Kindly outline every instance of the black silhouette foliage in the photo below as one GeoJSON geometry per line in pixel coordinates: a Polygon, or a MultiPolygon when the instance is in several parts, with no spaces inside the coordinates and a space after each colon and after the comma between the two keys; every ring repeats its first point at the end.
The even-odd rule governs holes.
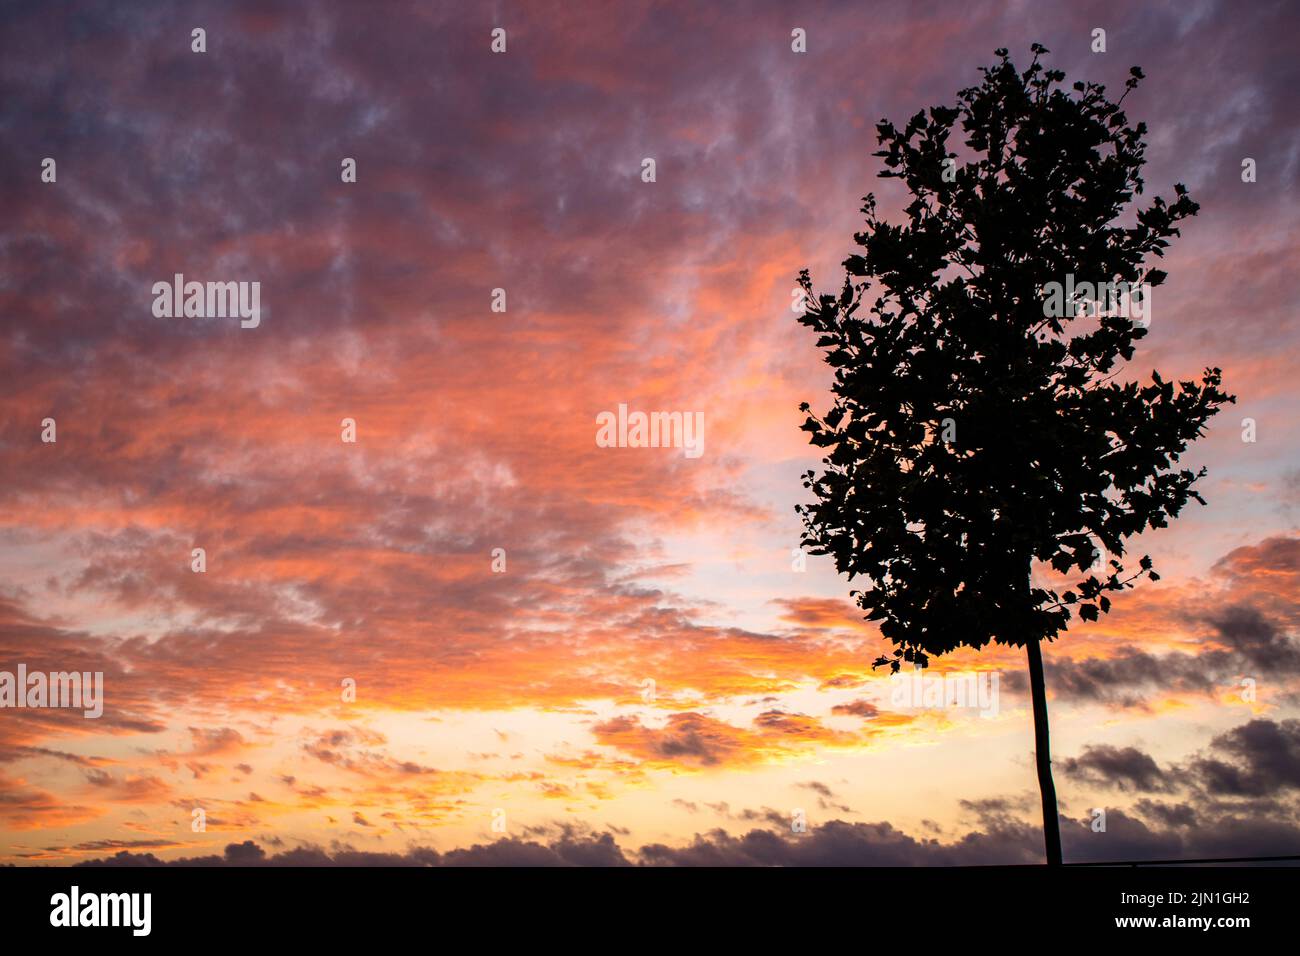
{"type": "MultiPolygon", "coordinates": [[[[802,507],[805,551],[832,556],[839,572],[871,582],[853,596],[896,649],[876,665],[927,664],[929,656],[994,642],[1019,646],[1057,636],[1073,615],[1091,621],[1110,610],[1109,593],[1157,576],[1147,556],[1125,577],[1125,539],[1179,515],[1203,472],[1176,468],[1181,455],[1224,401],[1219,368],[1205,369],[1201,381],[1168,382],[1153,370],[1148,385],[1114,380],[1147,330],[1111,308],[1068,310],[1059,319],[1045,315],[1043,288],[1072,274],[1075,282],[1160,285],[1166,275],[1146,262],[1162,255],[1181,222],[1199,209],[1179,183],[1172,203],[1157,197],[1119,221],[1143,189],[1145,123],[1130,127],[1122,107],[1093,82],[1063,88],[1064,73],[1039,65],[1045,49],[1035,43],[1033,63],[1020,73],[1002,49],[979,85],[959,92],[957,105],[918,112],[901,130],[885,120],[876,127],[885,177],[903,180],[912,198],[901,226],[879,220],[873,195],[864,200],[865,224],[838,295],[815,295],[806,269],[799,277],[809,305],[798,321],[816,331],[834,375],[832,408],[801,426],[825,452],[823,472],[803,475],[817,501],[802,507]],[[1069,591],[1030,586],[1033,561],[1084,576],[1069,591]],[[948,143],[958,130],[969,156],[961,163],[948,143]]],[[[1134,66],[1124,96],[1143,77],[1134,66]]]]}

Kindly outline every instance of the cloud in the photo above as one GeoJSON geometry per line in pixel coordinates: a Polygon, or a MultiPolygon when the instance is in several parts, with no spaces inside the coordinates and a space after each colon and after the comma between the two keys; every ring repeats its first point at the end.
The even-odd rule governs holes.
{"type": "MultiPolygon", "coordinates": [[[[1300,851],[1300,840],[1295,839],[1294,822],[1300,814],[1300,720],[1277,721],[1255,718],[1214,736],[1206,747],[1162,769],[1149,754],[1135,746],[1087,745],[1079,756],[1055,760],[1062,773],[1063,796],[1074,787],[1095,788],[1122,793],[1159,794],[1178,799],[1154,799],[1144,796],[1133,803],[1126,814],[1146,821],[1152,830],[1163,829],[1166,839],[1177,839],[1182,852],[1205,856],[1274,855],[1300,851]],[[1262,849],[1274,836],[1282,841],[1268,851],[1262,849]]],[[[1117,809],[1106,807],[1108,826],[1117,809]]]]}
{"type": "Polygon", "coordinates": [[[757,715],[749,728],[739,727],[706,715],[692,712],[670,714],[662,728],[647,727],[635,716],[617,717],[594,726],[591,731],[599,742],[637,757],[653,766],[685,766],[699,768],[746,765],[808,751],[817,746],[852,747],[861,745],[865,738],[860,735],[829,729],[817,718],[769,709],[757,715]]]}
{"type": "Polygon", "coordinates": [[[0,819],[5,827],[15,830],[28,830],[71,826],[92,820],[103,814],[103,810],[95,807],[66,802],[58,795],[32,786],[20,778],[10,778],[0,774],[0,819]]]}
{"type": "Polygon", "coordinates": [[[1292,719],[1280,722],[1262,719],[1256,719],[1213,738],[1210,745],[1210,754],[1195,758],[1188,767],[1199,785],[1212,795],[1258,797],[1288,791],[1300,790],[1300,720],[1292,719]]]}
{"type": "Polygon", "coordinates": [[[1121,748],[1107,745],[1085,747],[1081,757],[1065,759],[1057,762],[1064,774],[1085,782],[1107,787],[1144,792],[1167,792],[1173,789],[1173,783],[1150,756],[1134,747],[1121,748]]]}
{"type": "Polygon", "coordinates": [[[857,716],[866,719],[876,718],[880,713],[878,706],[871,702],[864,699],[858,699],[845,704],[837,704],[832,707],[832,714],[843,716],[857,716]]]}

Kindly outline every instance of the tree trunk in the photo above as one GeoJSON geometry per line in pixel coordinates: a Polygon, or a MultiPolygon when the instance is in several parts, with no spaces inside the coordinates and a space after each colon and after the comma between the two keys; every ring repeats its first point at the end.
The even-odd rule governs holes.
{"type": "Polygon", "coordinates": [[[1048,718],[1043,664],[1040,642],[1032,639],[1027,646],[1035,735],[1036,765],[1042,805],[1043,827],[1047,862],[1049,866],[1059,866],[1063,863],[1057,802],[1051,767],[1048,718]]]}

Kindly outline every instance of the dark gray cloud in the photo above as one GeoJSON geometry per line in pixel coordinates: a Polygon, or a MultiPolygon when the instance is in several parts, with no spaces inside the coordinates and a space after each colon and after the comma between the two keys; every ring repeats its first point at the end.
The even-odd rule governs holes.
{"type": "Polygon", "coordinates": [[[1200,786],[1211,795],[1235,797],[1265,797],[1287,791],[1300,790],[1300,720],[1292,719],[1279,722],[1263,719],[1256,719],[1213,738],[1210,745],[1210,754],[1197,757],[1191,761],[1188,768],[1200,786]]]}
{"type": "Polygon", "coordinates": [[[1141,792],[1168,792],[1175,789],[1176,781],[1168,774],[1160,769],[1153,758],[1135,747],[1118,747],[1101,745],[1085,747],[1080,757],[1054,761],[1063,773],[1082,782],[1116,787],[1121,790],[1133,790],[1141,792]]]}
{"type": "MultiPolygon", "coordinates": [[[[800,835],[774,828],[756,828],[737,835],[719,828],[698,835],[686,845],[646,844],[635,850],[620,846],[611,833],[570,836],[548,843],[508,838],[444,853],[422,847],[387,853],[307,846],[269,855],[252,841],[229,845],[223,854],[164,861],[152,854],[121,851],[110,857],[82,862],[79,866],[464,866],[532,867],[551,866],[938,866],[1038,864],[1043,860],[1041,831],[1033,821],[993,814],[982,819],[977,827],[949,841],[914,837],[886,822],[852,823],[832,819],[800,835]]],[[[1188,828],[1185,814],[1166,808],[1144,820],[1117,808],[1106,812],[1106,832],[1094,832],[1089,819],[1062,819],[1063,843],[1068,863],[1273,855],[1300,848],[1300,827],[1290,823],[1221,816],[1198,828],[1188,828]]]]}

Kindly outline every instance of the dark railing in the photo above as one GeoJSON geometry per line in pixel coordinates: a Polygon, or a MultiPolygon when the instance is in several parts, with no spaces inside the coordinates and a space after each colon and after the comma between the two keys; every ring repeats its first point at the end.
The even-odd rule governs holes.
{"type": "Polygon", "coordinates": [[[1218,858],[1163,860],[1071,862],[1062,864],[1071,867],[1142,866],[1198,865],[1228,863],[1241,863],[1300,862],[1300,855],[1283,855],[1277,856],[1218,858]]]}

